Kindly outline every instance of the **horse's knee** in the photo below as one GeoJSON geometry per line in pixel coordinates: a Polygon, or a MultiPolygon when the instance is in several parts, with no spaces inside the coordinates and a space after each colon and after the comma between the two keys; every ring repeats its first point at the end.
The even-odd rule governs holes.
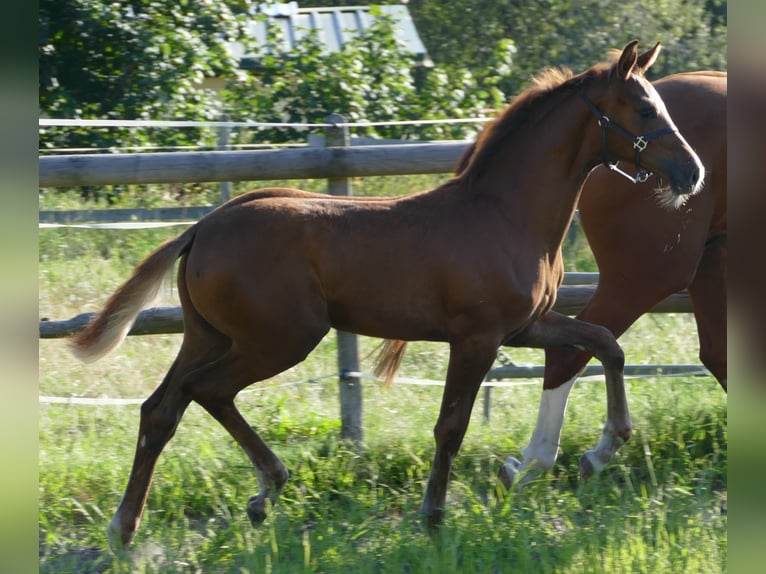
{"type": "Polygon", "coordinates": [[[617,368],[623,371],[625,364],[625,355],[623,349],[615,340],[614,344],[614,348],[610,352],[610,362],[617,368]]]}
{"type": "Polygon", "coordinates": [[[598,325],[594,325],[596,332],[598,342],[599,350],[597,357],[601,362],[618,369],[623,369],[625,364],[625,358],[624,351],[611,331],[606,327],[598,325]]]}
{"type": "Polygon", "coordinates": [[[169,408],[162,404],[158,404],[147,400],[141,405],[139,439],[138,448],[151,452],[159,452],[174,435],[183,411],[181,404],[176,408],[169,408]]]}
{"type": "Polygon", "coordinates": [[[452,454],[456,453],[462,441],[465,431],[465,426],[460,418],[456,416],[452,416],[438,422],[434,429],[434,438],[437,446],[444,449],[448,452],[452,454]]]}

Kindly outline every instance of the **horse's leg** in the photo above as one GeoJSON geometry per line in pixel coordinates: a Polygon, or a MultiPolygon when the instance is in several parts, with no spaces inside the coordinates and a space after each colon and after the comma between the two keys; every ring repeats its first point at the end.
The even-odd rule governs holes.
{"type": "Polygon", "coordinates": [[[238,443],[256,468],[259,486],[259,493],[249,499],[247,509],[248,516],[253,526],[257,526],[264,521],[267,515],[266,500],[276,501],[280,491],[289,478],[289,472],[282,461],[250,426],[231,400],[224,400],[199,402],[231,435],[238,443]]]}
{"type": "Polygon", "coordinates": [[[179,372],[179,355],[161,384],[141,406],[139,433],[133,464],[127,485],[119,506],[109,525],[107,530],[110,547],[116,552],[126,547],[130,542],[140,522],[157,460],[163,448],[172,437],[182,416],[190,401],[189,397],[183,395],[176,383],[179,372]]]}
{"type": "Polygon", "coordinates": [[[497,341],[472,339],[457,343],[453,341],[450,345],[450,355],[445,385],[439,415],[434,430],[436,447],[433,462],[421,511],[429,528],[436,526],[441,522],[444,510],[447,486],[453,461],[459,449],[466,432],[475,398],[485,376],[496,357],[498,345],[497,341]]]}
{"type": "Polygon", "coordinates": [[[726,286],[727,248],[725,238],[719,238],[708,245],[698,266],[696,274],[688,288],[697,325],[700,345],[700,359],[716,378],[723,389],[727,392],[727,331],[726,286]]]}
{"type": "MultiPolygon", "coordinates": [[[[549,312],[523,332],[504,344],[511,346],[547,348],[568,345],[583,349],[600,360],[604,366],[607,398],[607,418],[600,443],[596,448],[585,453],[580,462],[580,473],[585,479],[605,466],[620,446],[630,438],[632,429],[623,380],[624,355],[613,334],[607,328],[575,319],[553,312],[549,312]]],[[[500,477],[508,486],[518,472],[531,465],[543,469],[551,468],[555,460],[568,397],[577,374],[573,378],[553,390],[544,391],[537,426],[529,446],[523,450],[525,459],[523,463],[510,459],[501,470],[500,477]]]]}
{"type": "MultiPolygon", "coordinates": [[[[214,417],[240,445],[256,469],[259,485],[259,493],[249,499],[247,510],[248,515],[254,527],[266,519],[266,499],[275,500],[290,474],[284,464],[246,421],[234,404],[234,399],[240,390],[253,383],[273,376],[302,361],[321,340],[329,329],[329,324],[319,318],[312,321],[305,318],[299,321],[286,321],[291,328],[291,332],[265,328],[239,334],[237,339],[223,357],[186,377],[182,383],[184,392],[214,417]]],[[[253,318],[252,324],[264,325],[263,321],[253,318]]]]}
{"type": "Polygon", "coordinates": [[[522,462],[511,456],[507,457],[498,475],[507,489],[516,481],[519,485],[553,468],[558,456],[560,438],[569,396],[580,370],[575,375],[561,385],[551,389],[543,389],[541,396],[537,420],[532,436],[528,445],[522,449],[522,462]]]}
{"type": "MultiPolygon", "coordinates": [[[[537,423],[529,444],[522,450],[523,462],[508,456],[506,465],[501,469],[500,478],[507,487],[521,470],[527,470],[529,479],[554,467],[558,454],[558,446],[569,395],[577,378],[594,354],[585,349],[572,346],[557,346],[545,348],[545,370],[537,423]]],[[[645,277],[641,279],[642,289],[640,293],[626,293],[625,285],[622,280],[614,281],[603,280],[592,297],[576,318],[581,321],[607,327],[616,338],[622,335],[636,320],[669,295],[680,289],[683,279],[680,273],[678,277],[658,276],[659,280],[651,281],[645,277]]]]}
{"type": "Polygon", "coordinates": [[[209,366],[204,372],[185,382],[185,387],[194,400],[216,419],[240,445],[256,469],[259,485],[259,493],[249,500],[247,512],[252,524],[259,525],[266,517],[266,499],[276,498],[289,477],[289,473],[285,465],[245,420],[234,404],[234,398],[240,389],[254,381],[266,378],[272,374],[270,369],[267,374],[257,372],[258,366],[253,367],[250,360],[241,354],[232,353],[223,360],[209,366]]]}

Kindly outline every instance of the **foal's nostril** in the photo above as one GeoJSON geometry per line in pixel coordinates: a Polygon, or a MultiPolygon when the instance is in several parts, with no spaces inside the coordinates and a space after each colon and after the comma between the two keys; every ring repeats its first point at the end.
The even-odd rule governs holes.
{"type": "Polygon", "coordinates": [[[690,177],[690,185],[693,189],[701,179],[701,174],[699,166],[697,163],[694,163],[691,170],[690,177]]]}
{"type": "Polygon", "coordinates": [[[704,167],[697,161],[691,160],[687,165],[685,174],[687,178],[686,181],[688,192],[693,193],[697,191],[704,178],[704,167]]]}

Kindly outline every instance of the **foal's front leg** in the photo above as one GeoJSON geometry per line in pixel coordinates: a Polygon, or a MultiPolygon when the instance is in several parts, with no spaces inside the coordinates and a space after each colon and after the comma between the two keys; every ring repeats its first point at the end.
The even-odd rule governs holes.
{"type": "Polygon", "coordinates": [[[469,340],[450,343],[450,356],[445,386],[439,415],[434,431],[436,446],[433,462],[421,511],[428,527],[432,528],[441,523],[445,506],[447,486],[453,461],[458,452],[468,426],[473,405],[478,391],[497,354],[498,341],[469,340]]]}
{"type": "MultiPolygon", "coordinates": [[[[632,426],[628,409],[623,377],[624,355],[613,334],[606,328],[581,321],[553,312],[549,312],[526,330],[504,344],[516,347],[535,347],[540,348],[569,345],[584,349],[601,361],[605,372],[607,401],[607,417],[601,440],[595,449],[586,451],[580,461],[580,472],[582,477],[587,479],[606,465],[616,452],[631,436],[632,426]]],[[[555,462],[563,419],[569,394],[576,378],[576,376],[557,388],[544,390],[537,425],[530,444],[523,452],[525,460],[521,463],[510,458],[500,471],[500,478],[508,487],[519,472],[528,467],[547,471],[555,462]]]]}

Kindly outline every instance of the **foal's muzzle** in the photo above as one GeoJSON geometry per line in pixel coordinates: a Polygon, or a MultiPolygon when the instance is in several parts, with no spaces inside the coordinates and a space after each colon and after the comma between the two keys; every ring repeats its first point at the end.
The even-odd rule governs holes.
{"type": "MultiPolygon", "coordinates": [[[[704,177],[704,167],[696,161],[692,159],[685,164],[680,166],[676,164],[670,165],[665,169],[668,179],[668,185],[673,193],[677,195],[687,195],[696,193],[701,187],[704,177]]],[[[662,188],[664,183],[661,177],[658,176],[658,187],[662,188]]]]}

